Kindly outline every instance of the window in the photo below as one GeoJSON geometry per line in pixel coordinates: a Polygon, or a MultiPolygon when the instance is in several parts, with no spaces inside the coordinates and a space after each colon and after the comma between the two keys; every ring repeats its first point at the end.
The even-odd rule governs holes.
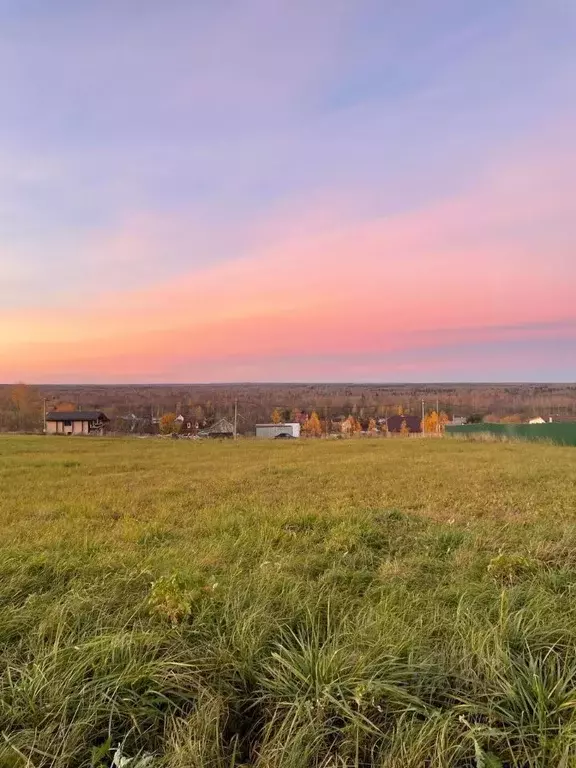
{"type": "Polygon", "coordinates": [[[65,420],[64,422],[64,426],[67,427],[72,427],[72,421],[70,420],[65,420]]]}

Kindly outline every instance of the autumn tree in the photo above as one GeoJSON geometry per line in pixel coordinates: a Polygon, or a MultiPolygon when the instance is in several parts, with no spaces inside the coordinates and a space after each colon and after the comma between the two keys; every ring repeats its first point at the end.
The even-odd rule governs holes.
{"type": "Polygon", "coordinates": [[[281,423],[283,421],[281,411],[277,408],[275,408],[271,415],[271,419],[272,423],[277,424],[281,423]]]}
{"type": "Polygon", "coordinates": [[[176,432],[180,424],[176,422],[176,414],[172,412],[163,415],[160,420],[160,432],[163,434],[171,434],[176,432]]]}
{"type": "Polygon", "coordinates": [[[402,424],[401,422],[400,434],[402,435],[406,435],[410,434],[410,429],[407,424],[406,419],[403,419],[402,424]]]}
{"type": "Polygon", "coordinates": [[[41,426],[42,412],[40,394],[36,389],[20,381],[12,387],[10,395],[10,404],[15,416],[16,425],[18,429],[36,429],[41,426]]]}
{"type": "Polygon", "coordinates": [[[403,416],[404,414],[404,412],[403,405],[401,404],[397,406],[396,411],[397,411],[397,415],[403,416]]]}
{"type": "Polygon", "coordinates": [[[522,416],[519,414],[511,414],[503,416],[500,420],[500,423],[504,423],[513,424],[522,422],[522,416]]]}
{"type": "Polygon", "coordinates": [[[290,421],[293,423],[301,423],[302,418],[302,414],[300,409],[298,408],[294,408],[291,412],[290,417],[290,421]]]}
{"type": "Polygon", "coordinates": [[[49,409],[57,412],[68,412],[78,410],[80,410],[74,403],[67,401],[63,402],[59,402],[49,409]]]}
{"type": "Polygon", "coordinates": [[[375,434],[377,430],[376,424],[376,420],[372,417],[369,421],[368,426],[368,432],[372,434],[375,434]]]}
{"type": "Polygon", "coordinates": [[[424,418],[423,423],[423,433],[434,433],[438,431],[438,426],[439,422],[438,418],[438,414],[435,409],[427,413],[424,418]]]}
{"type": "Polygon", "coordinates": [[[353,417],[349,416],[340,424],[340,430],[342,434],[349,435],[353,432],[353,417]]]}
{"type": "Polygon", "coordinates": [[[317,413],[313,411],[303,426],[303,430],[306,435],[310,437],[320,437],[322,433],[322,429],[320,420],[317,413]]]}

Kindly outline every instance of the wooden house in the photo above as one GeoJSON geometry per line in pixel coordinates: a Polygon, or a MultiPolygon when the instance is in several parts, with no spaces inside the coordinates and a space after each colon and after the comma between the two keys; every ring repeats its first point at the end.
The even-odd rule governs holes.
{"type": "Polygon", "coordinates": [[[46,425],[45,430],[46,434],[59,434],[70,435],[74,434],[95,435],[99,435],[103,434],[105,426],[109,421],[108,417],[101,411],[53,411],[46,414],[45,423],[46,425]]]}

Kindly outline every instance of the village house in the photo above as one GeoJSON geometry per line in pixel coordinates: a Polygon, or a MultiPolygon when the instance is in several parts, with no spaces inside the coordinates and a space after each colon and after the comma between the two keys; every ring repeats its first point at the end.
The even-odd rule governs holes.
{"type": "Polygon", "coordinates": [[[222,418],[210,426],[197,432],[199,437],[212,438],[230,438],[234,437],[234,433],[235,431],[234,426],[227,418],[222,418]]]}
{"type": "Polygon", "coordinates": [[[74,434],[95,435],[99,435],[103,434],[105,424],[109,422],[108,417],[101,411],[53,411],[46,414],[45,421],[45,430],[46,434],[59,434],[70,435],[74,434]]]}
{"type": "Polygon", "coordinates": [[[420,417],[408,415],[392,415],[386,421],[387,427],[389,433],[401,433],[406,430],[411,433],[422,433],[422,425],[420,417]]]}
{"type": "MultiPolygon", "coordinates": [[[[182,437],[196,437],[200,431],[203,431],[209,427],[205,419],[198,421],[196,417],[189,414],[184,416],[181,421],[181,425],[177,433],[182,437]]],[[[178,424],[178,418],[175,423],[178,424]]]]}
{"type": "Polygon", "coordinates": [[[467,422],[467,418],[462,416],[453,416],[451,420],[446,423],[446,426],[462,426],[466,424],[467,422]]]}

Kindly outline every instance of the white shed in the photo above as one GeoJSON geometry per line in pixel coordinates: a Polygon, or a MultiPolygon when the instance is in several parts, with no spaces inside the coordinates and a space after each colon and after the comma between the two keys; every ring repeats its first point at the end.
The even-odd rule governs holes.
{"type": "Polygon", "coordinates": [[[272,439],[285,436],[295,438],[299,438],[301,425],[297,422],[295,423],[276,423],[256,424],[256,437],[272,439]]]}

